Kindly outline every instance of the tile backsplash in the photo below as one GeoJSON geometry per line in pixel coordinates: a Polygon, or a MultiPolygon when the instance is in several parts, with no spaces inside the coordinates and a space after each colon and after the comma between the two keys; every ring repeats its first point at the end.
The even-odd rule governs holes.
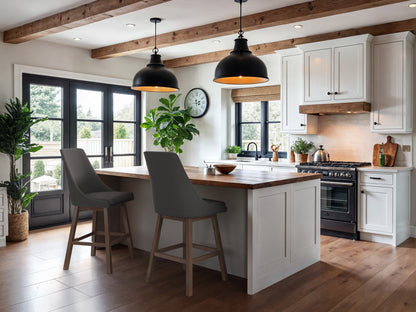
{"type": "MultiPolygon", "coordinates": [[[[301,136],[314,142],[315,146],[323,145],[324,149],[330,154],[330,159],[336,161],[361,161],[372,162],[372,157],[374,144],[386,143],[386,139],[389,134],[380,134],[370,132],[370,114],[346,114],[344,115],[329,115],[319,116],[318,125],[318,134],[314,135],[309,135],[301,136]]],[[[413,143],[411,134],[392,134],[392,142],[400,145],[396,156],[395,166],[412,166],[413,143]],[[412,151],[408,152],[403,152],[402,145],[410,145],[412,151]]],[[[298,136],[291,135],[291,142],[298,136]]]]}

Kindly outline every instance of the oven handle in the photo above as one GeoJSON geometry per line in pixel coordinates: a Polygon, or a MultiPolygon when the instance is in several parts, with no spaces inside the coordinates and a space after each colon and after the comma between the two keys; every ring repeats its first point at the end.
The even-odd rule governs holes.
{"type": "Polygon", "coordinates": [[[353,186],[355,185],[351,182],[335,182],[325,181],[321,181],[321,184],[333,185],[346,186],[353,186]]]}

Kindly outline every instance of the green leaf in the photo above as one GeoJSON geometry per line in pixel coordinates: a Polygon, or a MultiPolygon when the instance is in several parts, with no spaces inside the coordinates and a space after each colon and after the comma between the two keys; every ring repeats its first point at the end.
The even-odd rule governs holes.
{"type": "Polygon", "coordinates": [[[169,100],[168,100],[165,98],[160,98],[159,101],[164,105],[168,107],[169,107],[169,100]]]}

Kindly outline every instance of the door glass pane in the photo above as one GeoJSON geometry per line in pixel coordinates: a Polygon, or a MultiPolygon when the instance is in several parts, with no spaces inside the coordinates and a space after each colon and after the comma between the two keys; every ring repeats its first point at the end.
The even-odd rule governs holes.
{"type": "Polygon", "coordinates": [[[268,114],[268,120],[271,121],[280,121],[281,119],[281,108],[280,101],[269,101],[269,106],[268,104],[269,109],[268,114]]]}
{"type": "Polygon", "coordinates": [[[135,96],[133,95],[127,94],[113,93],[113,107],[114,121],[135,121],[135,96]]]}
{"type": "Polygon", "coordinates": [[[98,155],[102,154],[102,122],[81,122],[77,121],[77,147],[84,149],[87,155],[98,155]]]}
{"type": "Polygon", "coordinates": [[[98,169],[103,167],[102,164],[102,157],[90,157],[88,158],[91,164],[94,169],[98,169]]]}
{"type": "Polygon", "coordinates": [[[62,187],[62,170],[61,159],[31,159],[30,164],[32,174],[31,175],[30,190],[33,192],[61,189],[62,187]]]}
{"type": "Polygon", "coordinates": [[[38,123],[31,127],[30,132],[30,136],[31,143],[36,143],[44,147],[36,153],[31,153],[31,156],[60,156],[60,150],[62,146],[62,122],[59,120],[47,120],[42,122],[38,123]]]}
{"type": "MultiPolygon", "coordinates": [[[[242,149],[245,151],[248,143],[253,141],[257,144],[258,150],[260,150],[261,132],[261,128],[260,124],[242,124],[242,149]]],[[[255,152],[255,147],[253,144],[250,146],[250,150],[254,150],[255,152]]]]}
{"type": "Polygon", "coordinates": [[[134,156],[114,156],[113,163],[114,163],[114,167],[125,167],[134,166],[134,156]]]}
{"type": "Polygon", "coordinates": [[[321,185],[321,209],[330,211],[339,212],[348,212],[348,188],[344,187],[337,187],[325,186],[321,185]]]}
{"type": "Polygon", "coordinates": [[[135,124],[127,123],[114,123],[113,136],[114,141],[113,142],[113,148],[114,154],[121,154],[134,153],[134,134],[135,124]]]}
{"type": "Polygon", "coordinates": [[[77,89],[76,97],[77,109],[77,119],[84,119],[103,120],[103,92],[90,90],[77,89]]]}
{"type": "Polygon", "coordinates": [[[261,118],[261,103],[259,102],[245,102],[241,104],[242,110],[242,122],[260,122],[261,118]]]}
{"type": "Polygon", "coordinates": [[[274,144],[276,146],[280,144],[279,151],[287,151],[288,149],[288,141],[287,134],[282,134],[281,131],[281,124],[279,123],[271,123],[268,125],[269,131],[269,137],[268,148],[270,151],[270,146],[274,144]]]}
{"type": "Polygon", "coordinates": [[[41,85],[34,84],[30,84],[30,110],[33,111],[32,117],[43,117],[47,116],[50,118],[62,118],[62,89],[61,87],[41,85]]]}

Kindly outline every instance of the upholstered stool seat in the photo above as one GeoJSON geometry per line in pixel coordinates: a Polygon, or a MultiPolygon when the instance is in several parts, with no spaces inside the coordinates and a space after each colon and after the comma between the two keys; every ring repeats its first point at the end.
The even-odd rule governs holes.
{"type": "Polygon", "coordinates": [[[104,247],[106,252],[106,265],[108,274],[112,274],[111,246],[119,243],[125,239],[127,239],[128,246],[132,259],[134,255],[130,227],[128,219],[127,209],[125,203],[134,199],[132,192],[119,192],[113,190],[103,183],[94,170],[83,150],[74,148],[75,149],[62,149],[61,153],[65,169],[65,176],[68,182],[70,194],[70,201],[75,207],[70,232],[64,265],[64,271],[69,268],[73,245],[84,245],[91,246],[91,256],[96,256],[96,247],[104,247]],[[75,239],[76,229],[80,210],[89,210],[93,211],[92,232],[75,239]],[[124,232],[110,232],[109,217],[108,210],[112,207],[117,208],[120,206],[122,217],[124,232]],[[104,231],[97,231],[97,213],[103,213],[104,231]],[[96,240],[97,235],[104,235],[104,243],[96,240]],[[81,240],[91,237],[91,242],[85,242],[81,240]]]}

